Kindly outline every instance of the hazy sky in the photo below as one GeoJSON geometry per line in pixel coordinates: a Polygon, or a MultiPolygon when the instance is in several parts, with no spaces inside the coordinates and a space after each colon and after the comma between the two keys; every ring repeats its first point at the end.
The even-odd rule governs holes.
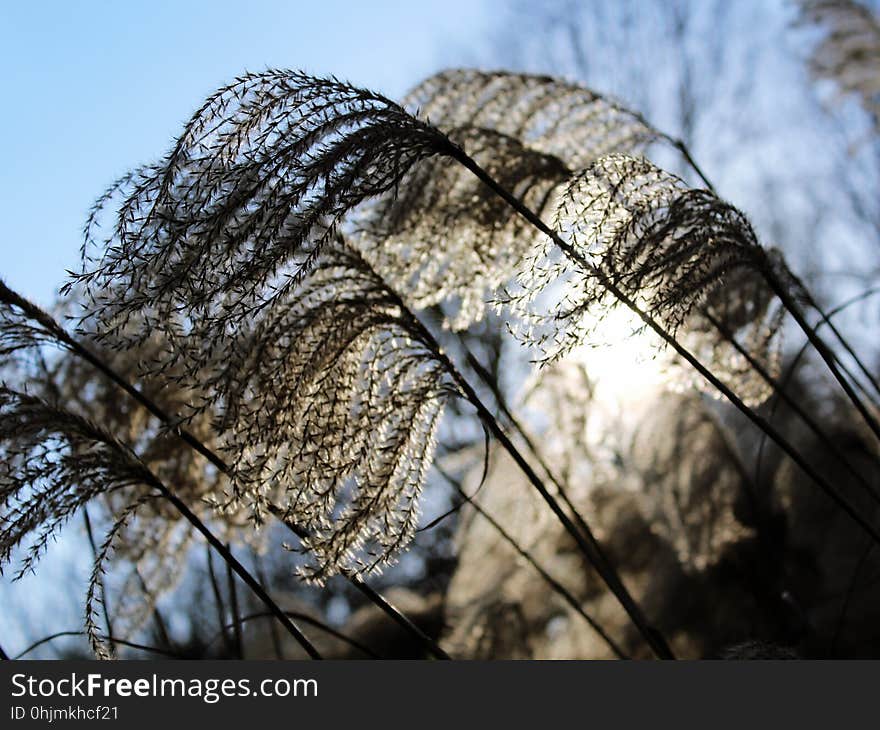
{"type": "Polygon", "coordinates": [[[358,2],[351,0],[233,2],[228,0],[173,2],[156,0],[149,2],[10,2],[0,5],[0,53],[6,89],[0,131],[6,145],[0,188],[0,215],[3,221],[0,274],[10,285],[46,305],[51,303],[67,269],[77,266],[81,229],[88,207],[110,182],[129,168],[159,157],[204,96],[243,71],[275,67],[299,68],[319,75],[333,74],[397,97],[424,76],[444,66],[466,63],[475,44],[482,44],[494,0],[390,1],[358,2]]]}

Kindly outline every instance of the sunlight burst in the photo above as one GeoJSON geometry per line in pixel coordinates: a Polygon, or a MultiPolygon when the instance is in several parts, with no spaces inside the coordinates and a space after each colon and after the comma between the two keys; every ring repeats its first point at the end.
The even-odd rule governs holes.
{"type": "Polygon", "coordinates": [[[649,398],[665,388],[669,382],[669,357],[659,348],[660,340],[644,326],[637,314],[619,305],[603,313],[590,328],[592,333],[588,341],[571,353],[570,359],[584,366],[593,387],[593,400],[631,405],[649,398]]]}

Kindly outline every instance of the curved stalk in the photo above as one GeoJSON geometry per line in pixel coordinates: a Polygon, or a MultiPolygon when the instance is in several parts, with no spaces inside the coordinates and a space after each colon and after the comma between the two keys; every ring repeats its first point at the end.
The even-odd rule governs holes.
{"type": "MultiPolygon", "coordinates": [[[[859,369],[873,388],[876,394],[873,398],[880,396],[880,384],[851,346],[830,318],[830,314],[826,314],[817,304],[811,301],[811,305],[817,312],[823,321],[819,324],[826,324],[840,344],[853,359],[859,369]]],[[[874,404],[876,407],[876,400],[874,404]]]]}
{"type": "Polygon", "coordinates": [[[509,438],[494,416],[481,400],[476,392],[444,352],[430,331],[409,311],[398,297],[398,305],[411,316],[422,332],[428,346],[440,358],[456,385],[475,409],[480,420],[514,461],[519,469],[537,491],[615,596],[658,658],[665,659],[675,659],[674,655],[659,631],[651,625],[621,580],[616,570],[609,562],[592,532],[585,522],[579,530],[518,449],[509,438]]]}
{"type": "MultiPolygon", "coordinates": [[[[763,272],[770,286],[825,361],[834,376],[873,431],[880,439],[880,424],[865,410],[864,406],[837,369],[837,365],[853,379],[857,382],[826,344],[818,336],[815,328],[808,324],[793,299],[788,293],[785,287],[774,274],[763,272]]],[[[800,280],[786,267],[786,275],[790,277],[807,297],[809,305],[817,312],[856,364],[878,395],[880,395],[880,384],[838,329],[831,321],[800,280]]],[[[660,133],[661,138],[665,140],[678,150],[686,162],[698,176],[709,191],[715,193],[715,188],[694,159],[683,140],[660,133]]],[[[863,393],[876,406],[874,399],[859,386],[863,393]]]]}
{"type": "Polygon", "coordinates": [[[565,255],[576,264],[596,277],[607,290],[636,315],[670,347],[702,376],[710,385],[720,393],[782,449],[807,476],[813,481],[855,522],[880,545],[880,532],[873,526],[839,493],[837,489],[813,469],[794,447],[765,419],[748,406],[726,385],[649,315],[639,308],[637,304],[595,267],[542,221],[540,217],[499,184],[477,163],[462,150],[456,147],[454,157],[490,188],[493,192],[504,200],[519,214],[539,231],[550,237],[565,255]]]}
{"type": "MultiPolygon", "coordinates": [[[[309,624],[357,650],[370,659],[382,659],[375,652],[360,642],[346,635],[323,622],[301,612],[285,611],[288,616],[305,624],[309,624]]],[[[218,632],[207,642],[207,646],[221,638],[226,630],[233,627],[231,623],[238,623],[239,627],[245,623],[260,618],[270,618],[274,615],[269,612],[254,612],[240,617],[237,621],[223,625],[223,632],[218,632]]]]}
{"type": "Polygon", "coordinates": [[[476,409],[479,417],[539,493],[569,534],[609,587],[657,656],[662,659],[675,659],[674,655],[665,640],[657,629],[651,625],[604,554],[598,542],[588,527],[585,534],[577,528],[525,459],[469,384],[453,367],[453,372],[457,375],[456,382],[476,409]]]}
{"type": "MultiPolygon", "coordinates": [[[[880,287],[875,287],[867,290],[837,305],[826,314],[823,322],[830,322],[835,315],[858,302],[880,293],[880,287]]],[[[794,374],[797,367],[806,352],[809,345],[808,340],[800,349],[793,359],[786,373],[782,378],[781,389],[786,388],[794,374]]],[[[755,468],[756,476],[756,481],[760,481],[760,477],[766,436],[762,436],[758,451],[755,468]]],[[[770,415],[771,422],[777,411],[779,400],[778,392],[774,397],[774,403],[770,415]]],[[[821,321],[817,328],[823,326],[821,321]]]]}
{"type": "MultiPolygon", "coordinates": [[[[74,338],[47,313],[8,287],[0,279],[0,300],[19,308],[29,317],[39,323],[52,334],[60,345],[88,363],[107,378],[160,421],[171,432],[226,475],[231,474],[231,469],[223,459],[183,426],[152,399],[118,373],[109,365],[74,338]]],[[[397,615],[397,619],[421,641],[439,659],[450,659],[443,650],[390,604],[379,594],[370,588],[360,579],[352,576],[346,576],[353,585],[384,611],[397,615]]],[[[284,522],[288,527],[301,537],[294,527],[284,522]]]]}
{"type": "MultiPolygon", "coordinates": [[[[129,641],[121,638],[109,636],[103,637],[110,643],[150,652],[171,658],[177,659],[181,658],[177,653],[156,647],[141,644],[129,641]]],[[[34,642],[17,654],[13,659],[17,660],[23,659],[29,653],[42,645],[63,637],[84,636],[86,635],[84,631],[61,631],[44,637],[34,642]]],[[[10,659],[4,654],[0,658],[5,659],[10,659]]]]}
{"type": "MultiPolygon", "coordinates": [[[[105,588],[103,578],[99,578],[100,601],[107,631],[107,636],[113,636],[114,632],[105,588]]],[[[97,561],[98,555],[98,547],[94,535],[87,507],[83,507],[83,512],[84,524],[93,559],[97,561]]],[[[113,643],[110,639],[110,647],[113,648],[113,643]]]]}
{"type": "MultiPolygon", "coordinates": [[[[359,576],[346,575],[350,583],[392,619],[418,639],[423,646],[438,659],[445,660],[452,659],[438,644],[429,637],[404,614],[380,594],[370,587],[359,576]]],[[[270,506],[270,511],[275,516],[295,535],[301,539],[307,535],[303,530],[285,519],[284,512],[275,506],[270,506]]]]}
{"type": "Polygon", "coordinates": [[[842,452],[819,425],[796,400],[787,394],[782,386],[735,338],[712,314],[706,313],[708,319],[731,345],[748,361],[750,365],[773,389],[775,394],[786,403],[816,437],[820,440],[822,444],[859,483],[871,499],[880,505],[880,494],[868,481],[847,459],[842,452]]]}
{"type": "Polygon", "coordinates": [[[765,276],[771,288],[798,324],[843,389],[846,394],[876,437],[880,440],[880,424],[867,408],[837,366],[836,357],[829,347],[809,324],[800,308],[779,278],[773,272],[765,272],[765,276]]]}

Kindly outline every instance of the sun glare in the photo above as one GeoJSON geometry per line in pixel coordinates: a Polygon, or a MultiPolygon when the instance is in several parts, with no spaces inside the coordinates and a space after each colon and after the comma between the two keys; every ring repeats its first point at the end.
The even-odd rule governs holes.
{"type": "Polygon", "coordinates": [[[593,397],[594,401],[607,401],[629,404],[637,402],[656,394],[663,388],[667,380],[668,358],[658,349],[659,339],[645,328],[637,315],[625,307],[616,307],[597,320],[587,343],[573,352],[570,357],[576,362],[583,365],[594,388],[593,397]]]}

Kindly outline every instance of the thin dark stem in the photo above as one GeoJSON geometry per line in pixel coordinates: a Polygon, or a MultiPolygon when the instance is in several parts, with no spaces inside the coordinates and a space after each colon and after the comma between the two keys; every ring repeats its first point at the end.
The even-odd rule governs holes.
{"type": "MultiPolygon", "coordinates": [[[[880,395],[880,385],[842,334],[831,321],[803,284],[790,270],[786,270],[786,274],[798,285],[800,291],[806,295],[810,305],[820,316],[829,327],[839,342],[853,359],[857,366],[875,389],[876,393],[880,395]]],[[[662,137],[671,143],[680,153],[688,164],[700,178],[708,190],[714,194],[716,192],[714,187],[692,156],[687,146],[683,140],[670,137],[661,133],[662,137]]],[[[793,315],[812,343],[817,347],[811,336],[811,330],[815,335],[815,329],[806,324],[804,319],[800,319],[788,304],[796,305],[792,299],[785,299],[780,295],[788,311],[793,315]]],[[[866,397],[873,402],[874,398],[866,393],[856,379],[851,375],[829,347],[828,352],[839,365],[842,370],[855,382],[866,397]]],[[[849,393],[843,383],[840,374],[831,369],[849,397],[855,395],[849,393]]],[[[771,282],[775,290],[777,286],[782,290],[786,289],[777,279],[775,285],[771,282]]]]}
{"type": "MultiPolygon", "coordinates": [[[[810,293],[806,286],[787,266],[784,273],[794,284],[801,295],[805,297],[808,305],[818,313],[822,321],[813,329],[817,331],[824,324],[828,326],[832,333],[841,345],[852,358],[854,362],[873,388],[876,396],[872,396],[865,393],[866,397],[873,401],[875,397],[880,394],[880,384],[861,359],[831,319],[837,312],[841,311],[839,307],[826,313],[810,293]]],[[[857,379],[845,369],[842,363],[840,363],[842,369],[849,375],[852,380],[858,384],[857,379]]],[[[858,296],[852,301],[857,301],[865,296],[870,296],[870,288],[867,293],[858,296]]]]}
{"type": "Polygon", "coordinates": [[[518,467],[541,496],[616,597],[657,656],[662,659],[674,659],[673,653],[660,633],[646,618],[613,567],[607,560],[592,532],[584,523],[585,530],[577,528],[520,452],[507,435],[470,385],[445,356],[446,364],[465,396],[476,409],[479,417],[495,438],[513,459],[518,467]]]}
{"type": "MultiPolygon", "coordinates": [[[[772,288],[822,357],[850,399],[876,435],[880,438],[880,427],[855,394],[836,367],[834,363],[839,363],[841,367],[859,387],[865,396],[873,403],[874,399],[863,390],[857,380],[846,369],[837,357],[817,335],[815,329],[808,324],[787,289],[774,274],[765,272],[772,288]]],[[[814,308],[874,388],[880,395],[880,385],[848,342],[823,310],[809,293],[807,287],[788,269],[786,272],[808,298],[810,306],[814,308]]],[[[715,188],[694,159],[684,141],[661,133],[661,136],[678,149],[688,164],[700,178],[708,190],[714,194],[715,188]]],[[[874,495],[874,490],[869,487],[869,491],[874,495]]],[[[755,359],[749,358],[753,365],[755,359]]]]}
{"type": "Polygon", "coordinates": [[[655,322],[620,292],[621,301],[637,313],[648,326],[659,335],[684,359],[693,367],[716,389],[723,395],[741,412],[782,449],[803,472],[813,481],[848,515],[880,545],[880,533],[839,492],[835,487],[818,473],[782,434],[766,419],[745,404],[737,395],[655,322]]]}
{"type": "MultiPolygon", "coordinates": [[[[469,364],[492,391],[500,410],[515,429],[526,444],[551,481],[555,484],[565,504],[569,506],[576,521],[580,524],[585,524],[579,511],[572,503],[567,493],[542,456],[537,446],[530,437],[527,431],[516,418],[511,411],[498,387],[497,383],[466,346],[462,343],[469,364]]],[[[741,462],[726,434],[717,423],[714,423],[726,451],[745,484],[750,484],[751,480],[746,468],[741,462]]],[[[757,504],[753,504],[756,516],[760,519],[757,504]]],[[[751,358],[750,352],[742,352],[746,357],[751,358]]],[[[731,339],[734,345],[738,347],[738,343],[731,339]]],[[[766,548],[765,542],[762,538],[762,545],[766,548]]],[[[748,495],[753,496],[749,490],[748,495]]],[[[754,489],[753,484],[749,489],[754,489]]]]}
{"type": "MultiPolygon", "coordinates": [[[[435,658],[443,660],[450,660],[451,658],[434,640],[429,637],[415,624],[384,597],[372,588],[358,576],[346,575],[350,583],[391,618],[415,637],[435,658]]],[[[285,520],[283,511],[274,506],[269,506],[270,511],[283,522],[292,533],[302,540],[305,534],[299,527],[285,520]]]]}
{"type": "Polygon", "coordinates": [[[451,660],[450,655],[431,639],[408,617],[359,577],[353,577],[352,582],[355,587],[372,602],[378,606],[383,612],[413,635],[417,632],[422,642],[437,659],[446,660],[451,660]]]}
{"type": "MultiPolygon", "coordinates": [[[[197,529],[240,577],[272,612],[304,649],[312,659],[321,659],[320,655],[305,636],[274,602],[259,583],[222,543],[218,540],[197,515],[192,512],[187,505],[153,474],[149,473],[148,483],[159,492],[191,525],[197,529]]],[[[137,389],[129,384],[106,365],[84,348],[47,314],[14,292],[0,281],[0,298],[17,306],[46,327],[58,340],[109,377],[133,396],[141,396],[137,399],[150,409],[155,415],[165,415],[163,411],[137,389]]]]}
{"type": "Polygon", "coordinates": [[[720,393],[782,449],[802,471],[866,532],[880,545],[880,533],[825,479],[812,467],[772,424],[749,407],[727,386],[650,316],[645,312],[604,274],[581,255],[543,222],[540,217],[499,184],[471,158],[458,148],[454,155],[459,161],[539,231],[550,237],[559,248],[575,263],[596,277],[607,290],[636,315],[669,346],[671,347],[720,393]]]}
{"type": "Polygon", "coordinates": [[[729,330],[711,314],[706,313],[707,318],[719,332],[747,361],[750,365],[773,389],[779,398],[783,400],[821,442],[826,449],[836,458],[857,481],[871,499],[880,505],[880,495],[870,483],[849,461],[843,453],[819,425],[794,398],[788,395],[784,388],[749,351],[740,344],[729,330]]]}
{"type": "MultiPolygon", "coordinates": [[[[407,307],[398,294],[389,288],[390,294],[402,312],[407,313],[413,325],[420,333],[425,345],[442,364],[462,394],[474,407],[480,420],[511,457],[520,470],[545,501],[591,565],[595,568],[658,658],[667,659],[675,658],[669,646],[658,630],[650,624],[609,561],[588,525],[581,521],[581,532],[573,523],[543,482],[504,431],[493,414],[481,400],[476,392],[446,354],[431,332],[407,307]]],[[[512,200],[517,200],[507,193],[512,200]]],[[[476,163],[470,161],[480,170],[476,163]]]]}
{"type": "Polygon", "coordinates": [[[592,544],[599,559],[606,564],[616,575],[617,572],[601,545],[594,537],[591,529],[579,510],[570,498],[568,491],[543,457],[539,449],[524,427],[514,415],[508,406],[504,397],[494,380],[478,360],[465,348],[467,361],[483,381],[491,390],[501,412],[523,440],[551,482],[555,486],[559,496],[571,512],[574,520],[586,539],[592,544]]]}
{"type": "MultiPolygon", "coordinates": [[[[110,616],[110,611],[108,605],[108,599],[104,584],[103,575],[99,575],[97,579],[101,595],[101,603],[108,636],[112,636],[114,632],[110,616]]],[[[83,507],[83,512],[84,524],[94,560],[98,560],[98,547],[95,539],[89,514],[87,507],[83,507]]],[[[111,641],[111,651],[113,646],[111,641]]]]}
{"type": "MultiPolygon", "coordinates": [[[[400,311],[407,315],[415,329],[419,332],[425,345],[442,364],[462,394],[476,410],[480,420],[512,458],[519,469],[542,497],[588,561],[595,569],[617,599],[645,640],[659,659],[675,659],[667,643],[658,630],[650,624],[621,580],[612,564],[607,559],[588,525],[582,523],[582,532],[578,530],[528,462],[506,434],[491,411],[483,403],[476,392],[446,354],[432,333],[409,309],[398,293],[389,287],[388,291],[400,311]]],[[[493,182],[493,190],[502,192],[524,210],[529,210],[502,188],[462,151],[455,148],[462,157],[470,162],[487,179],[493,182]]]]}
{"type": "MultiPolygon", "coordinates": [[[[151,646],[136,643],[116,637],[108,636],[104,639],[112,644],[116,644],[127,647],[150,652],[173,658],[180,658],[178,654],[172,651],[151,646]]],[[[21,659],[29,653],[42,645],[63,637],[81,636],[85,636],[85,632],[81,631],[63,631],[44,637],[30,645],[20,653],[15,656],[16,660],[21,659]]],[[[9,659],[4,654],[4,658],[9,659]]]]}
{"type": "MultiPolygon", "coordinates": [[[[135,566],[135,573],[139,581],[142,590],[148,598],[151,604],[152,608],[151,612],[154,624],[160,640],[167,646],[174,646],[175,644],[172,640],[167,628],[167,624],[163,617],[161,612],[158,607],[155,597],[143,577],[139,569],[135,566]]],[[[211,547],[208,547],[209,552],[211,547]]]]}
{"type": "Polygon", "coordinates": [[[501,413],[521,438],[550,481],[555,487],[560,497],[572,513],[573,518],[585,533],[589,533],[590,529],[580,512],[571,500],[567,490],[546,461],[526,429],[513,414],[497,384],[490,374],[465,346],[467,361],[471,367],[492,392],[501,413]]]}
{"type": "Polygon", "coordinates": [[[773,272],[765,272],[765,276],[771,288],[798,324],[842,388],[876,437],[880,440],[880,425],[855,392],[850,384],[840,371],[837,365],[835,355],[807,321],[804,315],[785,286],[773,272]]]}
{"type": "MultiPolygon", "coordinates": [[[[244,648],[237,592],[235,584],[235,578],[229,565],[227,562],[227,581],[230,598],[230,603],[233,621],[233,628],[235,652],[238,659],[244,659],[244,648]]],[[[231,551],[231,546],[227,543],[226,548],[231,551]]]]}
{"type": "Polygon", "coordinates": [[[823,323],[827,324],[838,341],[853,359],[859,369],[874,389],[876,394],[880,396],[880,384],[864,363],[830,319],[826,313],[815,304],[811,304],[821,317],[823,323]]]}
{"type": "MultiPolygon", "coordinates": [[[[147,395],[129,382],[74,338],[47,313],[9,288],[0,280],[0,301],[4,301],[19,308],[30,317],[45,327],[61,345],[91,365],[148,411],[162,423],[176,436],[225,474],[230,475],[232,470],[223,459],[191,433],[147,395]]],[[[419,630],[414,636],[421,641],[428,641],[431,652],[438,658],[449,659],[448,655],[419,630]]],[[[374,592],[376,606],[387,612],[389,605],[378,593],[374,592]]],[[[417,628],[408,619],[402,623],[410,629],[417,628]]],[[[345,576],[357,586],[353,577],[345,576]]]]}
{"type": "Polygon", "coordinates": [[[218,624],[221,628],[225,646],[229,655],[234,655],[234,643],[232,638],[226,630],[226,624],[225,607],[220,588],[213,565],[213,553],[210,546],[206,546],[208,575],[215,601],[215,605],[218,616],[218,624]]]}
{"type": "Polygon", "coordinates": [[[679,151],[689,165],[699,177],[710,192],[715,193],[715,188],[693,158],[687,146],[683,140],[666,137],[679,151]]]}
{"type": "Polygon", "coordinates": [[[459,483],[441,468],[436,466],[436,470],[453,486],[466,503],[470,504],[493,528],[509,546],[513,548],[528,564],[532,566],[545,582],[566,601],[573,610],[584,619],[587,623],[602,639],[615,655],[621,660],[631,659],[626,653],[602,627],[582,607],[577,599],[558,581],[544,569],[528,551],[521,547],[517,541],[470,495],[466,494],[459,483]]]}
{"type": "MultiPolygon", "coordinates": [[[[825,322],[829,322],[835,316],[849,307],[874,295],[880,293],[880,287],[869,289],[839,304],[827,313],[825,322]]],[[[804,356],[810,344],[808,340],[799,350],[791,362],[786,373],[782,379],[780,390],[786,390],[801,360],[804,356]]],[[[762,434],[756,459],[755,472],[755,480],[760,483],[763,456],[766,442],[766,434],[762,434]]],[[[774,401],[770,415],[771,423],[776,414],[780,399],[778,390],[774,395],[774,401]]],[[[821,327],[824,322],[819,322],[817,329],[821,327]]]]}
{"type": "MultiPolygon", "coordinates": [[[[270,634],[276,659],[280,660],[284,660],[284,654],[276,621],[269,621],[270,634]]],[[[268,578],[262,566],[262,562],[258,553],[255,550],[252,555],[254,562],[255,570],[257,577],[264,586],[270,586],[268,578]]]]}
{"type": "MultiPolygon", "coordinates": [[[[285,611],[287,615],[303,623],[308,624],[349,645],[371,659],[382,659],[374,651],[360,642],[346,635],[321,621],[301,612],[285,611]]],[[[241,617],[237,622],[241,624],[260,618],[272,618],[274,614],[267,612],[254,612],[241,617]]],[[[218,633],[208,641],[208,646],[222,636],[222,631],[218,633]]],[[[223,626],[223,632],[232,627],[231,623],[223,626]]],[[[275,626],[275,622],[272,622],[271,626],[275,626]]]]}
{"type": "MultiPolygon", "coordinates": [[[[800,291],[807,296],[809,304],[829,327],[838,341],[844,348],[873,387],[877,394],[880,395],[880,384],[842,334],[831,321],[803,284],[789,269],[785,272],[796,283],[800,291]]],[[[796,313],[797,305],[791,297],[784,297],[778,292],[787,288],[774,277],[775,281],[771,285],[788,310],[795,318],[810,340],[825,359],[822,349],[815,343],[811,334],[815,334],[815,328],[810,327],[803,318],[796,313]]],[[[661,133],[661,137],[670,142],[681,154],[687,163],[700,178],[708,190],[714,194],[715,188],[693,158],[685,142],[661,133]]],[[[851,375],[833,352],[825,345],[826,351],[852,379],[862,389],[856,378],[851,375]]],[[[854,395],[848,391],[842,380],[842,376],[829,363],[829,367],[851,400],[854,395]]],[[[874,398],[863,391],[864,394],[873,402],[874,398]]],[[[873,420],[870,416],[866,416],[870,425],[873,420]]]]}
{"type": "Polygon", "coordinates": [[[167,488],[161,481],[154,477],[149,483],[167,500],[202,534],[209,543],[273,614],[302,647],[312,659],[321,659],[320,655],[311,643],[299,629],[277,605],[260,584],[226,547],[207,527],[198,516],[191,511],[188,506],[167,488]]]}
{"type": "Polygon", "coordinates": [[[507,404],[506,399],[501,391],[496,380],[469,349],[462,343],[468,365],[491,391],[500,412],[511,426],[515,429],[548,477],[559,488],[559,481],[554,475],[531,437],[515,416],[507,404]]]}
{"type": "MultiPolygon", "coordinates": [[[[834,351],[830,350],[835,362],[842,373],[867,402],[875,410],[880,409],[880,402],[875,395],[862,381],[862,379],[852,372],[840,355],[834,351]]],[[[844,339],[844,349],[849,349],[854,358],[858,359],[854,352],[851,351],[851,348],[844,339]]],[[[820,316],[824,316],[824,312],[815,305],[809,305],[818,312],[820,316]]],[[[821,319],[814,328],[815,330],[824,323],[821,319]]],[[[808,338],[807,344],[812,345],[808,338]]],[[[836,339],[840,340],[840,336],[836,339]]]]}

